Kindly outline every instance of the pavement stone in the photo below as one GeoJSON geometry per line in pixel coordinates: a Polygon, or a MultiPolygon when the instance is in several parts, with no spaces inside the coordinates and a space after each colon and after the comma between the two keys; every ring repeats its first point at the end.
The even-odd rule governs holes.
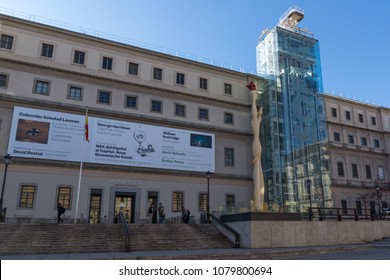
{"type": "Polygon", "coordinates": [[[149,251],[106,253],[88,253],[66,254],[29,255],[12,255],[0,256],[0,260],[142,260],[165,259],[184,259],[188,260],[207,259],[266,259],[270,260],[275,259],[298,259],[307,256],[315,259],[316,256],[338,254],[336,253],[349,252],[353,255],[353,252],[368,250],[374,251],[376,247],[382,250],[388,250],[389,260],[390,258],[390,242],[386,241],[377,241],[372,243],[329,246],[305,247],[273,248],[253,249],[238,248],[218,249],[188,250],[162,251],[149,251]]]}

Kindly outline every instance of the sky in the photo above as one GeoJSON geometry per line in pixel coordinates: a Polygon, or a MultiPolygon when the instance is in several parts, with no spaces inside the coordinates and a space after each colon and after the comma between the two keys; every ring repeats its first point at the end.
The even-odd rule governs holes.
{"type": "Polygon", "coordinates": [[[353,0],[195,0],[191,1],[181,0],[69,0],[65,1],[49,0],[0,0],[0,13],[19,15],[39,21],[51,22],[80,27],[89,33],[108,34],[135,44],[158,50],[165,50],[169,53],[176,52],[220,65],[250,72],[256,70],[256,47],[258,39],[264,29],[275,27],[283,13],[292,6],[296,6],[304,10],[304,19],[300,22],[299,27],[306,28],[314,34],[314,38],[319,40],[324,91],[345,97],[376,105],[390,107],[390,89],[385,81],[390,78],[390,24],[387,19],[390,8],[390,1],[386,0],[359,1],[353,0]]]}

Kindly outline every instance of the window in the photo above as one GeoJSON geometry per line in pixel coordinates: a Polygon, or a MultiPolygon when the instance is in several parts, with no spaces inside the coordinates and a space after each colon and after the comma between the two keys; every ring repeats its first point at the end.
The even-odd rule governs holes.
{"type": "Polygon", "coordinates": [[[172,211],[177,212],[181,212],[181,208],[184,207],[184,193],[182,192],[173,192],[172,203],[172,211]]]}
{"type": "Polygon", "coordinates": [[[198,118],[201,120],[209,120],[209,116],[208,111],[209,113],[208,109],[203,108],[199,108],[198,114],[198,118]]]}
{"type": "Polygon", "coordinates": [[[107,104],[108,106],[111,102],[111,92],[105,91],[100,91],[99,89],[98,94],[98,103],[103,104],[107,104]]]}
{"type": "Polygon", "coordinates": [[[332,117],[337,117],[337,112],[336,108],[331,108],[331,113],[332,117]]]}
{"type": "Polygon", "coordinates": [[[340,133],[336,132],[333,133],[334,137],[334,141],[336,142],[340,142],[340,133]]]}
{"type": "Polygon", "coordinates": [[[232,85],[227,83],[225,83],[224,86],[224,93],[228,95],[232,95],[232,85]]]}
{"type": "Polygon", "coordinates": [[[136,63],[134,63],[130,62],[129,64],[128,73],[131,75],[138,76],[138,69],[139,65],[136,63]]]}
{"type": "Polygon", "coordinates": [[[59,202],[65,209],[70,209],[71,193],[71,187],[69,186],[61,186],[58,188],[58,192],[57,203],[59,202]]]}
{"type": "Polygon", "coordinates": [[[73,63],[83,65],[85,64],[85,52],[81,51],[79,51],[75,50],[74,53],[73,63]]]}
{"type": "Polygon", "coordinates": [[[378,139],[374,139],[374,147],[376,148],[380,148],[380,143],[378,139]]]}
{"type": "Polygon", "coordinates": [[[233,113],[225,112],[224,113],[224,123],[227,124],[234,124],[233,113]]]}
{"type": "Polygon", "coordinates": [[[185,74],[181,73],[176,73],[176,84],[181,85],[185,85],[185,74]]]}
{"type": "Polygon", "coordinates": [[[36,187],[33,185],[22,185],[21,190],[19,203],[19,207],[26,208],[33,208],[34,204],[35,191],[36,187]]]}
{"type": "Polygon", "coordinates": [[[185,105],[177,104],[175,104],[175,113],[174,111],[175,116],[179,116],[184,117],[186,116],[186,112],[185,109],[186,109],[185,105]]]}
{"type": "Polygon", "coordinates": [[[0,73],[0,88],[7,88],[8,86],[8,74],[0,73]]]}
{"type": "Polygon", "coordinates": [[[36,80],[35,83],[33,92],[37,94],[48,95],[49,95],[49,83],[48,81],[36,80]]]}
{"type": "Polygon", "coordinates": [[[372,116],[371,119],[371,121],[372,125],[376,126],[376,118],[372,116]]]}
{"type": "Polygon", "coordinates": [[[356,205],[357,213],[358,215],[362,215],[363,211],[362,213],[362,205],[361,201],[356,201],[356,205]]]}
{"type": "Polygon", "coordinates": [[[340,177],[344,177],[344,167],[342,162],[337,162],[337,168],[338,176],[340,177]]]}
{"type": "Polygon", "coordinates": [[[69,86],[68,97],[69,99],[78,100],[82,100],[82,89],[81,87],[73,86],[69,86]]]}
{"type": "Polygon", "coordinates": [[[225,148],[224,151],[224,160],[225,166],[234,166],[234,149],[232,148],[225,148]]]}
{"type": "Polygon", "coordinates": [[[2,34],[1,37],[1,41],[0,48],[11,50],[12,50],[13,46],[14,37],[9,35],[2,34]]]}
{"type": "Polygon", "coordinates": [[[162,103],[161,101],[153,100],[151,102],[151,111],[154,112],[162,113],[162,103]]]}
{"type": "Polygon", "coordinates": [[[200,78],[199,83],[199,88],[202,89],[206,90],[208,89],[208,85],[207,84],[208,80],[204,78],[200,78]]]}
{"type": "Polygon", "coordinates": [[[353,162],[352,167],[352,175],[354,178],[358,178],[358,169],[357,164],[354,164],[353,162]]]}
{"type": "Polygon", "coordinates": [[[227,194],[226,197],[226,208],[229,209],[233,209],[235,206],[235,195],[231,194],[227,194]]]}
{"type": "Polygon", "coordinates": [[[113,63],[113,59],[109,57],[103,56],[102,61],[102,69],[108,70],[112,70],[113,63]]]}
{"type": "Polygon", "coordinates": [[[382,167],[378,167],[378,179],[383,180],[385,179],[384,174],[384,168],[382,167]]]}
{"type": "Polygon", "coordinates": [[[43,43],[42,45],[41,52],[41,56],[43,57],[52,58],[53,56],[53,54],[54,46],[50,44],[43,43]]]}
{"type": "Polygon", "coordinates": [[[137,108],[138,98],[139,97],[133,96],[128,96],[124,97],[126,98],[126,106],[127,108],[131,108],[135,109],[137,108]]]}
{"type": "Polygon", "coordinates": [[[363,146],[367,146],[367,141],[366,137],[361,137],[361,145],[363,146]]]}
{"type": "Polygon", "coordinates": [[[350,144],[354,144],[354,136],[352,135],[348,135],[348,143],[350,144]]]}
{"type": "Polygon", "coordinates": [[[366,178],[368,179],[372,179],[371,168],[371,166],[367,165],[365,166],[366,172],[366,178]]]}
{"type": "Polygon", "coordinates": [[[153,68],[153,79],[156,80],[160,80],[161,82],[162,78],[162,69],[160,68],[153,68]]]}
{"type": "Polygon", "coordinates": [[[363,114],[358,114],[358,116],[359,122],[364,123],[363,114]]]}
{"type": "Polygon", "coordinates": [[[198,207],[200,212],[207,212],[207,193],[199,193],[199,198],[198,196],[199,203],[198,207]]]}
{"type": "Polygon", "coordinates": [[[345,116],[347,120],[351,120],[351,115],[350,111],[345,111],[345,116]]]}
{"type": "Polygon", "coordinates": [[[342,214],[347,214],[348,210],[347,212],[347,201],[345,200],[341,200],[342,214]]]}

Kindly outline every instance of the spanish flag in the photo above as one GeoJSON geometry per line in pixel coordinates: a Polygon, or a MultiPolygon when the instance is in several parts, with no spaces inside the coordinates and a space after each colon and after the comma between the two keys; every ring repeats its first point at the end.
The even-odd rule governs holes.
{"type": "Polygon", "coordinates": [[[88,108],[86,109],[85,124],[85,139],[88,143],[89,141],[89,135],[88,120],[88,108]]]}

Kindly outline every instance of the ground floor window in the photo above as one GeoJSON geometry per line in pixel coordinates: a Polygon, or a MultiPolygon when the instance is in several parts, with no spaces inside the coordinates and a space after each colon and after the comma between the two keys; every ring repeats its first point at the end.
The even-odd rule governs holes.
{"type": "Polygon", "coordinates": [[[226,197],[226,207],[229,208],[233,208],[235,205],[235,195],[233,194],[227,194],[226,197]]]}
{"type": "Polygon", "coordinates": [[[362,205],[361,201],[356,201],[356,205],[357,213],[358,215],[362,215],[362,205]]]}
{"type": "Polygon", "coordinates": [[[36,186],[32,185],[22,185],[21,188],[19,203],[19,207],[24,208],[33,208],[34,204],[34,199],[36,190],[36,186]]]}
{"type": "Polygon", "coordinates": [[[199,199],[198,197],[199,203],[199,211],[202,212],[207,212],[207,193],[199,193],[199,199]]]}
{"type": "Polygon", "coordinates": [[[184,207],[184,193],[182,192],[173,192],[172,201],[172,211],[182,212],[181,211],[182,207],[184,207]]]}
{"type": "Polygon", "coordinates": [[[66,209],[70,209],[71,193],[71,187],[69,186],[60,186],[58,189],[58,193],[57,202],[58,202],[66,209]]]}
{"type": "Polygon", "coordinates": [[[347,214],[347,201],[345,200],[341,200],[342,212],[343,214],[347,214]]]}

